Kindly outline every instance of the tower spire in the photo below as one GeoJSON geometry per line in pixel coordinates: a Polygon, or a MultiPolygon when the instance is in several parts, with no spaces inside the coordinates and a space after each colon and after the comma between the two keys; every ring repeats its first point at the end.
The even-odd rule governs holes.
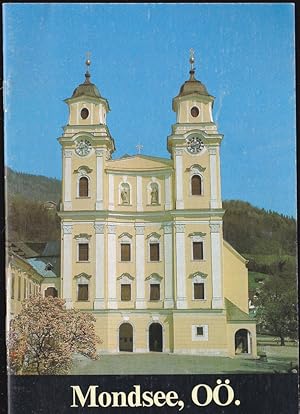
{"type": "Polygon", "coordinates": [[[86,68],[87,68],[86,71],[85,76],[86,78],[85,83],[90,83],[90,79],[89,66],[91,65],[91,61],[90,58],[91,54],[88,50],[88,52],[86,52],[86,62],[85,60],[86,68]]]}
{"type": "Polygon", "coordinates": [[[189,60],[190,64],[190,72],[189,70],[190,76],[190,80],[189,78],[190,82],[192,79],[192,81],[196,80],[194,76],[195,72],[195,68],[194,66],[195,60],[194,50],[192,47],[190,50],[190,56],[189,60]]]}

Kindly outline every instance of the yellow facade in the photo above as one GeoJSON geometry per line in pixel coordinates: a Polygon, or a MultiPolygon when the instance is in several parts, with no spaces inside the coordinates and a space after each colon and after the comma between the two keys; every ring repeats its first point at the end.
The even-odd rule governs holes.
{"type": "Polygon", "coordinates": [[[170,159],[140,155],[112,159],[115,144],[106,124],[106,115],[109,110],[108,102],[100,94],[87,71],[85,82],[76,88],[71,98],[65,100],[69,107],[69,120],[59,141],[62,147],[63,171],[63,189],[60,215],[62,224],[61,267],[61,292],[68,306],[92,312],[96,315],[96,330],[103,342],[100,347],[101,352],[149,352],[154,351],[189,354],[232,356],[237,355],[256,357],[255,322],[248,316],[248,278],[246,262],[223,238],[220,163],[219,149],[223,136],[218,132],[212,116],[213,98],[202,83],[196,80],[192,67],[189,80],[183,84],[177,97],[172,100],[177,119],[167,140],[170,159]]]}

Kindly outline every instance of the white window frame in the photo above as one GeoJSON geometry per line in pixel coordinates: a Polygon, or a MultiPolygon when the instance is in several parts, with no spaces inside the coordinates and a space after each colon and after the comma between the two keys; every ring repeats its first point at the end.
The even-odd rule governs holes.
{"type": "Polygon", "coordinates": [[[206,324],[201,324],[197,325],[192,325],[192,341],[208,341],[208,325],[206,324]],[[203,328],[203,335],[197,335],[197,328],[203,328]]]}
{"type": "Polygon", "coordinates": [[[191,166],[189,170],[190,174],[189,181],[189,195],[192,197],[203,197],[205,194],[205,187],[204,183],[205,183],[203,172],[205,171],[205,168],[197,164],[195,164],[191,166]],[[199,195],[192,194],[192,178],[195,174],[196,175],[200,177],[201,181],[201,194],[199,195]]]}
{"type": "Polygon", "coordinates": [[[158,263],[162,261],[162,244],[160,240],[161,236],[161,235],[155,232],[153,232],[149,234],[146,239],[147,239],[147,244],[148,258],[148,262],[151,263],[158,263]],[[158,244],[159,246],[159,260],[157,261],[151,261],[150,250],[150,245],[152,244],[158,244]]]}
{"type": "Polygon", "coordinates": [[[85,302],[90,301],[90,286],[89,288],[91,275],[89,275],[85,273],[81,273],[78,275],[74,276],[74,277],[76,280],[76,301],[79,302],[85,302]],[[78,301],[79,285],[88,285],[88,299],[83,301],[79,300],[78,301]]]}
{"type": "Polygon", "coordinates": [[[161,301],[163,296],[162,293],[162,283],[161,283],[163,278],[158,274],[157,273],[153,273],[150,275],[145,279],[148,283],[148,301],[152,303],[161,301]],[[151,291],[150,285],[154,285],[153,284],[159,285],[160,287],[159,294],[160,292],[160,298],[156,300],[150,300],[150,289],[151,291]]]}
{"type": "Polygon", "coordinates": [[[77,243],[77,249],[76,247],[77,253],[77,262],[80,263],[88,263],[92,261],[91,257],[91,253],[90,242],[91,235],[85,234],[86,233],[82,233],[78,235],[77,235],[74,237],[77,243]],[[88,244],[88,260],[86,261],[79,260],[79,245],[81,244],[88,244]]]}
{"type": "Polygon", "coordinates": [[[135,299],[133,299],[133,295],[134,291],[133,286],[134,277],[132,276],[128,273],[123,273],[122,275],[117,278],[117,279],[119,282],[120,300],[120,302],[131,302],[135,299]],[[121,285],[124,285],[130,285],[131,287],[131,299],[128,301],[122,301],[121,296],[121,285]]]}
{"type": "Polygon", "coordinates": [[[196,262],[201,262],[206,261],[206,245],[204,237],[207,234],[199,232],[194,232],[196,233],[191,233],[189,236],[191,240],[190,248],[191,250],[191,261],[196,262]],[[193,254],[193,243],[196,242],[202,242],[203,244],[203,259],[194,259],[193,254]]]}
{"type": "Polygon", "coordinates": [[[207,275],[203,273],[199,272],[195,272],[195,273],[191,275],[192,281],[192,300],[195,301],[199,302],[203,302],[207,300],[207,286],[206,279],[207,275]],[[199,283],[203,283],[204,287],[204,298],[202,299],[196,299],[194,296],[194,284],[198,284],[199,283]]]}
{"type": "Polygon", "coordinates": [[[77,187],[76,193],[76,197],[80,199],[84,199],[92,197],[91,196],[91,179],[89,175],[89,174],[92,170],[91,171],[88,167],[82,166],[77,169],[76,171],[77,173],[77,180],[76,189],[77,187]],[[79,183],[81,178],[83,178],[84,177],[88,179],[88,196],[80,196],[79,193],[79,183]]]}
{"type": "Polygon", "coordinates": [[[118,261],[121,263],[132,263],[133,261],[133,236],[130,234],[126,232],[124,232],[118,237],[119,241],[119,246],[118,261]],[[121,245],[123,244],[129,244],[130,246],[130,260],[128,261],[122,261],[121,258],[121,245]]]}

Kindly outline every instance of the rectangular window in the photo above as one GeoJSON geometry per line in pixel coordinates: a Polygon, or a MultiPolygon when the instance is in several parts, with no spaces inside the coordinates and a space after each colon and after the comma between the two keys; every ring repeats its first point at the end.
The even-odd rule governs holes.
{"type": "Polygon", "coordinates": [[[121,301],[130,301],[131,299],[131,285],[129,284],[121,284],[121,301]]]}
{"type": "Polygon", "coordinates": [[[18,276],[18,299],[20,302],[21,298],[21,278],[22,277],[18,276]]]}
{"type": "Polygon", "coordinates": [[[150,243],[150,261],[159,261],[159,243],[150,243]]]}
{"type": "Polygon", "coordinates": [[[194,299],[204,299],[204,283],[194,283],[194,299]]]}
{"type": "Polygon", "coordinates": [[[130,244],[126,243],[122,243],[121,246],[121,261],[130,261],[131,259],[131,257],[130,244]]]}
{"type": "Polygon", "coordinates": [[[193,242],[193,260],[203,260],[203,242],[193,242]]]}
{"type": "Polygon", "coordinates": [[[78,260],[81,261],[88,261],[89,259],[89,247],[88,243],[80,243],[78,246],[79,251],[78,256],[78,260]]]}
{"type": "Polygon", "coordinates": [[[79,284],[78,287],[78,301],[84,301],[88,300],[88,285],[86,284],[79,284]]]}
{"type": "Polygon", "coordinates": [[[150,301],[155,300],[160,300],[160,285],[158,284],[150,284],[150,301]]]}
{"type": "Polygon", "coordinates": [[[196,328],[196,332],[197,336],[203,336],[204,334],[204,327],[202,326],[197,326],[196,328]]]}
{"type": "Polygon", "coordinates": [[[14,299],[14,295],[15,281],[15,276],[13,273],[11,276],[11,299],[14,299]]]}

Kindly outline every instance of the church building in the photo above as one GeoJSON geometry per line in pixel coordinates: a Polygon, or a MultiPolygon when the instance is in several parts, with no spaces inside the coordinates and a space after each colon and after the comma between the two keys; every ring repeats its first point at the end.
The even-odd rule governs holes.
{"type": "Polygon", "coordinates": [[[90,60],[86,60],[87,68],[84,80],[65,101],[69,108],[69,119],[59,140],[62,150],[63,173],[62,203],[59,215],[61,219],[61,295],[66,301],[66,306],[93,313],[96,319],[96,330],[103,342],[99,347],[101,353],[134,352],[138,353],[157,352],[207,355],[256,357],[256,324],[248,315],[248,273],[245,259],[223,239],[220,164],[220,145],[223,138],[213,120],[214,97],[209,94],[204,84],[195,78],[194,57],[191,53],[189,79],[184,82],[171,104],[177,118],[166,141],[170,158],[140,155],[113,158],[115,143],[107,125],[107,115],[110,110],[109,104],[92,82],[89,70],[90,60]]]}

